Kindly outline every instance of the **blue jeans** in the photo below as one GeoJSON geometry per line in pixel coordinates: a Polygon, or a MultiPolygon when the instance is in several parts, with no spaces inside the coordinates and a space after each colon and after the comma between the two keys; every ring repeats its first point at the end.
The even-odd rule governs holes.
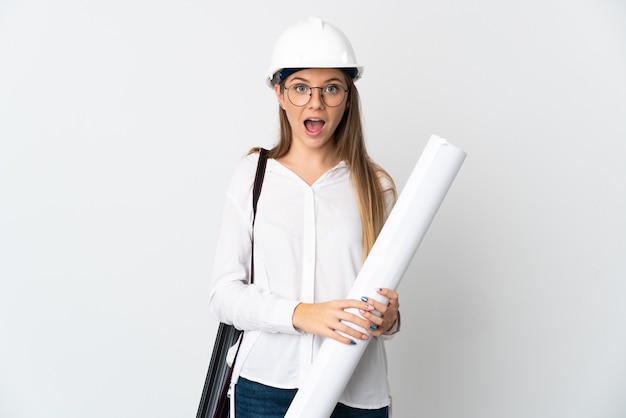
{"type": "MultiPolygon", "coordinates": [[[[239,377],[237,384],[235,386],[235,416],[238,418],[283,418],[296,394],[297,389],[281,389],[268,386],[261,384],[239,377]]],[[[388,407],[374,410],[352,408],[343,404],[338,403],[330,418],[388,418],[388,407]]]]}

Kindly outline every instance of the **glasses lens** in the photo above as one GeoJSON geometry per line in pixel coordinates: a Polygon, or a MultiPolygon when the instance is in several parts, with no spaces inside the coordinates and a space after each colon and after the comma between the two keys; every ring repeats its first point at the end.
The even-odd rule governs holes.
{"type": "Polygon", "coordinates": [[[295,106],[302,106],[306,105],[309,101],[311,97],[311,91],[309,87],[305,85],[299,84],[297,85],[293,85],[288,87],[287,91],[289,99],[295,106]]]}
{"type": "Polygon", "coordinates": [[[343,87],[335,85],[328,85],[323,88],[322,93],[322,99],[327,106],[331,107],[335,107],[341,105],[345,99],[346,93],[345,89],[343,87]]]}
{"type": "Polygon", "coordinates": [[[347,92],[342,86],[334,85],[330,85],[323,87],[312,87],[302,84],[296,84],[286,88],[288,97],[292,104],[296,106],[305,106],[310,100],[312,96],[312,89],[319,89],[321,94],[321,99],[326,106],[333,107],[341,105],[345,99],[347,92]]]}

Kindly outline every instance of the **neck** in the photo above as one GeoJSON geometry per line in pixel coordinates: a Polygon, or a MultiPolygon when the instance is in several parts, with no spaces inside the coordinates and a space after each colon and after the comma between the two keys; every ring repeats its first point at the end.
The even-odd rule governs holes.
{"type": "Polygon", "coordinates": [[[290,169],[306,182],[311,185],[326,172],[338,164],[339,160],[337,153],[334,147],[312,148],[297,146],[292,146],[286,155],[278,159],[279,162],[290,169]]]}
{"type": "Polygon", "coordinates": [[[288,153],[282,158],[279,160],[287,161],[292,165],[297,165],[306,168],[312,168],[328,169],[333,167],[340,161],[336,150],[333,144],[319,148],[313,148],[302,146],[295,141],[294,141],[288,153]]]}

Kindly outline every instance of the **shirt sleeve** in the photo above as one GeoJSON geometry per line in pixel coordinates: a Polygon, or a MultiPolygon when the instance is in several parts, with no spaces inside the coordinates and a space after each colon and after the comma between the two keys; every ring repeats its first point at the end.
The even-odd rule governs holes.
{"type": "Polygon", "coordinates": [[[391,329],[386,332],[379,337],[382,340],[389,340],[399,332],[401,328],[401,318],[400,311],[398,311],[398,316],[396,321],[393,325],[391,329]]]}
{"type": "Polygon", "coordinates": [[[211,285],[209,291],[209,309],[213,317],[221,322],[234,325],[237,329],[298,334],[292,323],[293,312],[299,301],[280,298],[249,283],[252,252],[252,190],[258,157],[258,153],[243,159],[237,167],[229,185],[223,211],[221,227],[213,264],[211,285]]]}

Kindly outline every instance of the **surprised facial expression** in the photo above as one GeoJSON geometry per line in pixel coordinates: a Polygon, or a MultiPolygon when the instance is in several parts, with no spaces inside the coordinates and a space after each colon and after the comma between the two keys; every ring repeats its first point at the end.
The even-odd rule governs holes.
{"type": "Polygon", "coordinates": [[[283,88],[279,85],[275,86],[276,96],[281,106],[285,111],[292,130],[292,146],[304,145],[308,147],[321,148],[334,146],[332,141],[335,131],[343,116],[347,106],[348,98],[346,74],[339,69],[325,68],[312,68],[298,71],[290,75],[286,80],[283,88]]]}

